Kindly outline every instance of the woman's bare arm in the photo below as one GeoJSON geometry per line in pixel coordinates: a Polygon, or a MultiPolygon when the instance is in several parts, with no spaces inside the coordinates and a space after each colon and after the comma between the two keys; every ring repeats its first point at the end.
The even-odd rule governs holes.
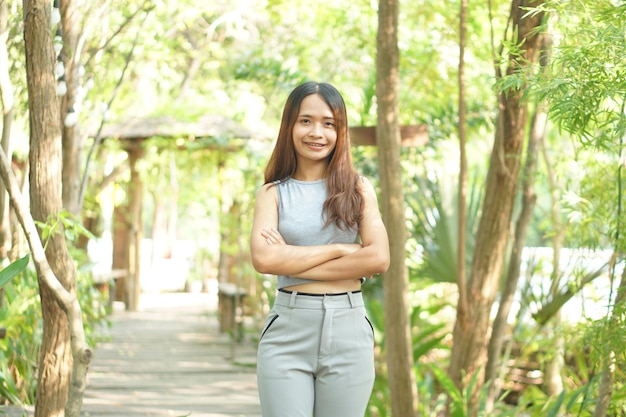
{"type": "Polygon", "coordinates": [[[258,191],[255,206],[253,224],[250,241],[250,247],[253,266],[258,272],[267,274],[296,276],[307,270],[331,260],[341,257],[360,249],[360,244],[334,244],[311,246],[299,246],[286,244],[278,232],[278,202],[276,188],[270,184],[266,184],[258,191]]]}
{"type": "Polygon", "coordinates": [[[372,185],[367,179],[363,178],[360,189],[364,200],[364,210],[362,220],[359,227],[359,232],[361,239],[361,248],[351,253],[328,260],[294,276],[303,278],[323,281],[345,279],[357,279],[363,277],[367,277],[384,272],[388,269],[390,260],[388,236],[379,211],[376,194],[372,185]]]}

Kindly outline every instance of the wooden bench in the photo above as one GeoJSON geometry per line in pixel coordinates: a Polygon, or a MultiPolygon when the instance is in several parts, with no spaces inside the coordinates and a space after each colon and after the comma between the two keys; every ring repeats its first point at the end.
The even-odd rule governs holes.
{"type": "Polygon", "coordinates": [[[233,283],[219,283],[218,290],[218,297],[220,332],[225,333],[231,333],[234,340],[241,341],[243,337],[243,300],[248,294],[244,288],[238,286],[233,283]]]}
{"type": "Polygon", "coordinates": [[[504,400],[507,404],[517,405],[520,398],[527,387],[532,386],[541,386],[544,382],[544,376],[540,369],[540,364],[535,362],[528,362],[520,363],[515,360],[509,360],[506,366],[505,377],[504,377],[502,390],[506,393],[504,400]]]}
{"type": "Polygon", "coordinates": [[[98,290],[102,292],[106,292],[108,297],[108,307],[112,308],[114,302],[116,297],[116,280],[126,278],[128,275],[128,269],[112,269],[112,270],[96,274],[93,274],[93,281],[95,286],[98,290]]]}

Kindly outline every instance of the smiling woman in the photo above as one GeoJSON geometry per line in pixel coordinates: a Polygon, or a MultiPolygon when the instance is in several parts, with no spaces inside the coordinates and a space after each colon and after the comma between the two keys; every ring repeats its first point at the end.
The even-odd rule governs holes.
{"type": "Polygon", "coordinates": [[[374,382],[374,340],[373,329],[367,318],[360,287],[367,277],[386,271],[389,264],[389,250],[387,236],[379,211],[375,192],[370,182],[356,173],[352,165],[345,104],[339,92],[330,84],[309,82],[295,88],[287,99],[276,144],[265,171],[265,185],[258,191],[251,237],[251,257],[258,272],[277,275],[277,294],[259,341],[257,364],[258,384],[263,417],[363,417],[374,382]]]}

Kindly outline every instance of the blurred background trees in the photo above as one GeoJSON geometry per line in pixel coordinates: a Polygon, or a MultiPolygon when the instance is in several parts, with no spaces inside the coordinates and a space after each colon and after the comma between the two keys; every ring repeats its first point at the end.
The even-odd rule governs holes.
{"type": "MultiPolygon", "coordinates": [[[[501,0],[468,5],[465,62],[465,126],[468,178],[466,213],[466,269],[482,258],[479,224],[493,222],[492,214],[485,218],[484,199],[506,206],[486,183],[504,100],[517,99],[530,115],[518,128],[520,178],[514,182],[503,252],[496,257],[502,267],[493,280],[493,303],[481,313],[488,330],[475,342],[489,349],[484,389],[481,369],[462,366],[448,375],[457,313],[458,133],[459,2],[421,1],[400,4],[398,30],[399,68],[399,123],[427,125],[428,145],[400,149],[406,219],[409,314],[419,415],[436,415],[448,408],[455,415],[549,415],[620,415],[626,412],[624,299],[625,227],[623,179],[625,166],[626,4],[614,1],[529,2],[519,16],[521,22],[539,21],[526,38],[510,21],[511,9],[521,3],[501,0]],[[525,56],[529,36],[546,36],[537,61],[525,56]],[[497,312],[506,303],[510,311],[497,312]]],[[[273,279],[255,274],[246,257],[252,204],[288,92],[306,79],[332,82],[345,95],[351,126],[377,125],[376,66],[378,3],[365,1],[211,1],[167,0],[76,2],[51,3],[64,13],[51,26],[55,35],[56,73],[63,142],[63,208],[90,233],[65,233],[77,268],[76,283],[88,330],[106,318],[107,299],[93,287],[117,283],[106,274],[111,270],[115,224],[129,204],[134,183],[142,182],[140,233],[145,239],[139,290],[211,289],[215,282],[232,282],[246,289],[256,306],[271,302],[273,279]],[[129,142],[106,129],[134,118],[170,119],[193,124],[206,115],[221,115],[241,125],[246,134],[181,135],[160,133],[141,141],[142,156],[131,170],[129,142]],[[154,271],[184,270],[169,288],[154,271]]],[[[33,304],[33,270],[4,287],[0,312],[0,326],[8,329],[8,337],[0,341],[0,395],[4,401],[34,402],[36,389],[34,369],[41,340],[41,318],[33,304]]],[[[24,189],[28,191],[29,123],[22,1],[4,0],[0,2],[0,85],[3,107],[2,144],[24,189]]],[[[381,279],[364,285],[378,340],[379,373],[369,415],[391,416],[385,358],[387,354],[381,279]]],[[[0,258],[6,264],[24,255],[24,242],[3,192],[0,198],[0,258]]],[[[372,147],[353,147],[358,169],[379,185],[377,151],[372,147]]],[[[250,339],[264,311],[250,307],[250,339]]],[[[468,292],[469,304],[478,297],[468,292]]]]}

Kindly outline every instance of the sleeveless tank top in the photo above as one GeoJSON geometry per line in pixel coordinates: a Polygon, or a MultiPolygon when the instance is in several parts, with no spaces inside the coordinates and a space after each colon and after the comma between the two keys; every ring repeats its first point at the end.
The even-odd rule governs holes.
{"type": "MultiPolygon", "coordinates": [[[[325,226],[325,220],[322,209],[328,195],[325,179],[307,182],[288,178],[284,180],[274,182],[277,189],[278,199],[278,229],[287,244],[301,246],[310,246],[334,243],[355,243],[357,236],[357,229],[350,229],[342,230],[333,223],[325,226]]],[[[315,280],[284,276],[277,276],[277,289],[300,284],[316,282],[315,280]]]]}

